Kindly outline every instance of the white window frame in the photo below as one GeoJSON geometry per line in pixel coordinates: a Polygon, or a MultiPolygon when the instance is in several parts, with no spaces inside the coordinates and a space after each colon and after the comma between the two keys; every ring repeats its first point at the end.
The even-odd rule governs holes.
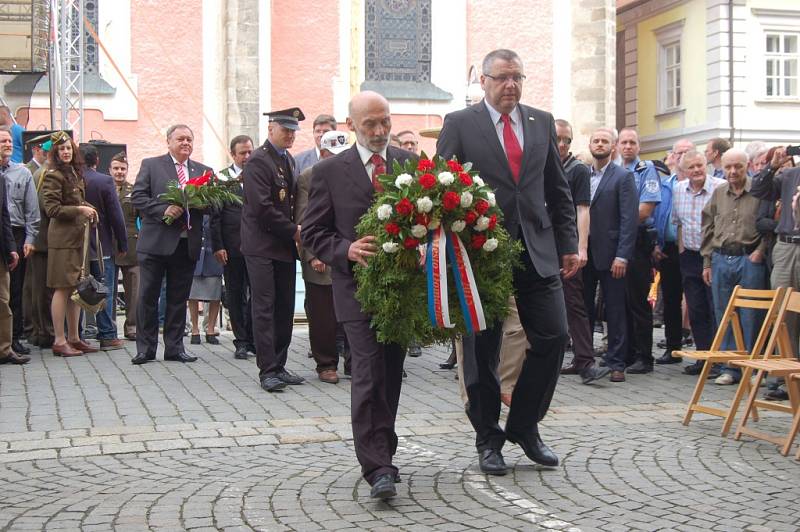
{"type": "Polygon", "coordinates": [[[682,90],[684,78],[682,68],[682,59],[684,55],[684,47],[682,43],[684,20],[679,20],[654,31],[658,46],[657,67],[657,109],[659,114],[673,113],[684,109],[684,94],[682,90]],[[677,63],[667,66],[670,50],[677,47],[679,57],[677,63]],[[669,96],[670,90],[674,91],[671,98],[669,96]],[[669,72],[675,73],[670,77],[669,72]]]}
{"type": "Polygon", "coordinates": [[[800,31],[793,31],[765,29],[762,36],[763,56],[762,62],[764,74],[761,81],[761,90],[765,100],[800,100],[800,63],[800,31]],[[795,50],[792,54],[783,51],[786,37],[795,37],[795,50]],[[767,42],[770,37],[777,37],[780,51],[775,52],[767,51],[767,42]],[[785,71],[786,62],[794,59],[794,76],[786,76],[785,71]],[[787,95],[785,82],[789,79],[794,79],[794,93],[787,95]],[[773,78],[773,93],[769,95],[767,84],[769,78],[773,78]],[[771,76],[768,72],[768,66],[771,61],[775,66],[771,76]]]}

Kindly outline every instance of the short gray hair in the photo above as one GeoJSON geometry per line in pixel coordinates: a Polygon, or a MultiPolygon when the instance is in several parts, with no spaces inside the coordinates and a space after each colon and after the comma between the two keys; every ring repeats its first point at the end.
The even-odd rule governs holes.
{"type": "Polygon", "coordinates": [[[517,53],[508,49],[497,49],[488,53],[484,58],[482,64],[482,73],[486,75],[491,73],[491,68],[495,60],[514,61],[519,63],[521,68],[523,65],[521,59],[517,53]]]}
{"type": "Polygon", "coordinates": [[[169,140],[173,133],[178,129],[188,129],[194,138],[194,134],[192,130],[188,125],[182,124],[174,124],[167,129],[166,138],[169,140]]]}
{"type": "Polygon", "coordinates": [[[707,161],[705,154],[702,152],[692,149],[683,154],[678,164],[681,169],[683,170],[687,169],[685,167],[687,161],[692,160],[696,158],[700,158],[703,159],[705,165],[707,161]]]}

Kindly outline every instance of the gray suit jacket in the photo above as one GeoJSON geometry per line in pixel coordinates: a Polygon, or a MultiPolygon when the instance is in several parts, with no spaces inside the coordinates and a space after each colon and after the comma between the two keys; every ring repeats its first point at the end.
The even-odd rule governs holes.
{"type": "MultiPolygon", "coordinates": [[[[131,198],[132,203],[139,213],[141,224],[137,246],[137,252],[155,255],[172,255],[178,246],[186,219],[175,220],[171,225],[165,224],[162,219],[169,204],[159,199],[159,194],[166,192],[168,182],[178,180],[175,166],[170,155],[166,154],[156,157],[143,159],[132,191],[131,198]]],[[[203,212],[195,209],[190,209],[191,228],[188,232],[188,250],[190,258],[197,260],[200,254],[202,237],[203,212]]],[[[189,172],[188,178],[198,177],[210,168],[190,159],[188,162],[189,172]]]]}
{"type": "Polygon", "coordinates": [[[632,258],[637,235],[639,199],[633,174],[629,171],[612,162],[607,167],[599,183],[590,207],[590,232],[589,245],[592,261],[596,270],[610,270],[613,260],[618,257],[628,260],[632,258]]]}
{"type": "Polygon", "coordinates": [[[460,162],[471,162],[485,182],[495,190],[497,203],[504,214],[503,224],[513,238],[522,238],[537,272],[543,277],[558,275],[560,270],[559,255],[577,254],[577,234],[574,208],[569,187],[565,177],[557,147],[554,121],[551,114],[525,105],[519,104],[524,141],[522,162],[518,184],[514,180],[508,162],[485,104],[481,102],[470,107],[446,115],[437,144],[437,153],[448,159],[455,155],[460,162]]]}
{"type": "Polygon", "coordinates": [[[305,169],[309,168],[315,164],[319,161],[315,148],[311,148],[311,149],[300,152],[295,158],[296,166],[296,170],[297,174],[302,173],[305,169]]]}

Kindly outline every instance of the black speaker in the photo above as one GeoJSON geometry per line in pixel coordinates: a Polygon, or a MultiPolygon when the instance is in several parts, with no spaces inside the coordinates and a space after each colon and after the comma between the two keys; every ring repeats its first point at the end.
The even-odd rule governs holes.
{"type": "MultiPolygon", "coordinates": [[[[50,135],[55,131],[49,130],[26,130],[22,132],[23,150],[23,161],[27,163],[32,159],[32,150],[28,142],[33,139],[43,135],[50,135]]],[[[72,130],[66,130],[66,131],[72,138],[72,130]]]]}
{"type": "Polygon", "coordinates": [[[97,171],[105,174],[109,174],[109,168],[111,163],[112,157],[121,152],[127,153],[127,145],[125,144],[110,143],[106,141],[98,140],[93,140],[88,143],[81,143],[79,147],[81,148],[89,144],[98,150],[98,160],[97,171]]]}

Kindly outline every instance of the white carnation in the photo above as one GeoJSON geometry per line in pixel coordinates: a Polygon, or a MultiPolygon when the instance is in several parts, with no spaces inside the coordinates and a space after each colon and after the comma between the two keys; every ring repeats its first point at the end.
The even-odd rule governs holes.
{"type": "Polygon", "coordinates": [[[448,186],[454,182],[455,178],[451,172],[442,172],[438,174],[438,180],[441,185],[448,186]]]}
{"type": "Polygon", "coordinates": [[[497,248],[498,244],[498,240],[495,238],[490,238],[483,244],[482,249],[487,252],[491,252],[495,250],[497,248]]]}
{"type": "Polygon", "coordinates": [[[473,179],[474,184],[480,187],[485,185],[485,183],[481,177],[479,176],[474,176],[473,179]]]}
{"type": "Polygon", "coordinates": [[[382,248],[385,253],[394,253],[398,251],[400,247],[399,243],[393,242],[386,242],[382,244],[382,248]]]}
{"type": "Polygon", "coordinates": [[[395,183],[395,187],[399,189],[399,188],[410,185],[413,180],[412,176],[406,173],[403,173],[396,178],[395,183]]]}
{"type": "Polygon", "coordinates": [[[471,206],[473,201],[473,195],[468,191],[464,191],[461,195],[460,200],[460,204],[462,208],[467,208],[471,206]]]}
{"type": "Polygon", "coordinates": [[[433,207],[433,202],[428,196],[424,196],[424,197],[417,199],[416,205],[418,211],[423,213],[427,213],[431,211],[433,207]]]}
{"type": "Polygon", "coordinates": [[[466,226],[466,223],[462,220],[457,220],[451,224],[451,230],[454,232],[458,233],[464,230],[466,226]]]}
{"type": "Polygon", "coordinates": [[[412,234],[415,238],[420,239],[426,236],[428,230],[426,226],[420,224],[416,224],[412,226],[411,231],[412,234]]]}
{"type": "Polygon", "coordinates": [[[484,216],[480,216],[476,221],[475,225],[475,229],[478,231],[484,231],[489,228],[488,227],[490,222],[490,219],[484,216]]]}
{"type": "Polygon", "coordinates": [[[440,225],[441,221],[437,218],[434,218],[429,222],[428,227],[429,230],[433,230],[437,229],[440,225]]]}
{"type": "Polygon", "coordinates": [[[386,220],[390,218],[392,214],[393,210],[392,206],[388,204],[383,204],[378,207],[377,212],[377,216],[379,220],[386,220]]]}
{"type": "Polygon", "coordinates": [[[486,198],[490,206],[494,207],[495,205],[496,207],[496,201],[495,194],[492,192],[487,192],[486,194],[486,198]]]}

